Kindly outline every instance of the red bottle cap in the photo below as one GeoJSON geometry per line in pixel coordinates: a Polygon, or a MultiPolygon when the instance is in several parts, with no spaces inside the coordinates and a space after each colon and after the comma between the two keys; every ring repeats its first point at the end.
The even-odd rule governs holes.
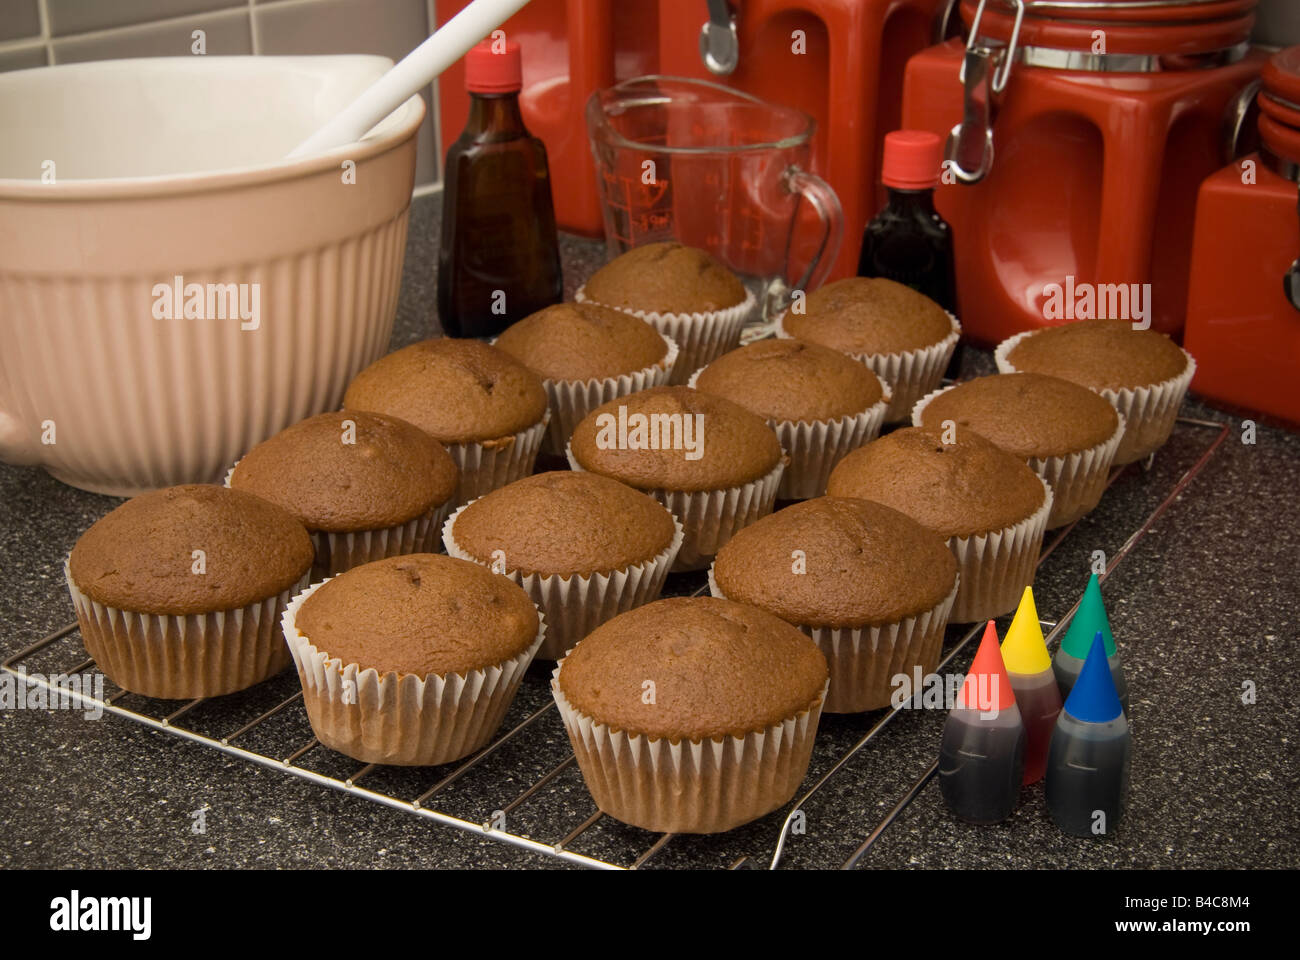
{"type": "Polygon", "coordinates": [[[986,713],[999,712],[1015,705],[1014,693],[1001,655],[999,642],[994,622],[989,620],[979,647],[957,700],[957,706],[986,713]]]}
{"type": "Polygon", "coordinates": [[[938,135],[928,131],[910,130],[900,130],[889,133],[885,136],[881,180],[887,187],[909,190],[931,189],[939,183],[942,159],[942,143],[938,135]]]}
{"type": "Polygon", "coordinates": [[[469,50],[465,56],[465,78],[467,90],[477,93],[499,94],[519,91],[522,86],[521,47],[516,41],[485,40],[469,50]]]}

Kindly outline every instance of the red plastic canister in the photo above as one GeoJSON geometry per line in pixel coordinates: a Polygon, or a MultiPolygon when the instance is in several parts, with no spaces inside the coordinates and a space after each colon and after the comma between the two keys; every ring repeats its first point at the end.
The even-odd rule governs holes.
{"type": "Polygon", "coordinates": [[[1260,150],[1228,165],[1205,180],[1198,195],[1191,261],[1185,344],[1199,362],[1192,389],[1224,402],[1300,423],[1300,231],[1297,182],[1300,178],[1300,45],[1279,52],[1266,64],[1258,97],[1260,150]]]}
{"type": "Polygon", "coordinates": [[[970,42],[950,41],[916,54],[907,65],[902,124],[948,135],[949,168],[935,200],[956,238],[960,319],[975,339],[995,343],[1019,331],[1085,317],[1088,311],[1130,319],[1176,334],[1184,323],[1195,194],[1202,180],[1226,161],[1224,121],[1232,101],[1259,71],[1265,58],[1248,47],[1256,0],[963,0],[960,10],[970,28],[970,42]],[[1063,305],[1062,290],[1078,299],[1063,305]]]}

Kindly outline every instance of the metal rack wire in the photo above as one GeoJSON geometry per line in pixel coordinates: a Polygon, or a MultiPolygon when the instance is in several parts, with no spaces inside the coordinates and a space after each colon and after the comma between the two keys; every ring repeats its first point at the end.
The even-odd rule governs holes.
{"type": "MultiPolygon", "coordinates": [[[[88,683],[78,689],[51,682],[51,677],[86,675],[95,669],[94,660],[85,658],[75,621],[1,661],[0,669],[88,710],[100,710],[259,765],[451,827],[480,834],[540,854],[585,867],[611,869],[640,869],[674,843],[688,842],[671,833],[656,835],[620,825],[615,854],[601,856],[576,848],[599,825],[611,821],[590,802],[591,814],[574,822],[544,823],[545,838],[504,828],[518,814],[560,792],[577,777],[575,757],[567,750],[547,681],[550,671],[530,671],[512,708],[513,724],[484,749],[459,763],[421,771],[400,767],[408,783],[399,791],[365,785],[397,769],[350,761],[322,746],[311,734],[302,700],[295,678],[286,675],[239,694],[219,698],[225,711],[243,706],[254,715],[218,733],[200,731],[201,723],[182,724],[212,701],[202,698],[183,703],[149,700],[118,689],[102,698],[85,693],[88,683]],[[529,765],[505,756],[520,746],[537,747],[540,743],[563,755],[490,810],[488,818],[479,821],[443,802],[457,785],[471,784],[497,759],[525,768],[529,765]],[[56,656],[70,667],[37,673],[28,672],[29,663],[56,656]],[[261,707],[257,699],[277,690],[281,695],[269,706],[261,707]],[[248,743],[262,734],[273,743],[256,749],[248,743]]],[[[776,831],[768,869],[780,867],[797,815],[823,790],[852,766],[852,762],[902,711],[889,710],[834,760],[821,756],[825,770],[788,808],[776,831]]],[[[1101,579],[1107,578],[1214,455],[1229,431],[1226,424],[1180,417],[1178,423],[1216,432],[1210,442],[1169,492],[1111,558],[1101,579]]],[[[859,866],[873,845],[933,779],[937,765],[932,765],[902,794],[878,823],[862,829],[862,839],[841,866],[846,870],[859,866]]],[[[942,671],[980,634],[980,624],[960,633],[937,668],[942,671]]],[[[1039,566],[1067,539],[1075,524],[1056,532],[1039,557],[1039,566]]],[[[753,853],[716,864],[729,869],[761,867],[764,863],[753,853]]],[[[1059,622],[1043,621],[1050,647],[1076,610],[1077,604],[1059,622]]],[[[677,593],[701,594],[707,586],[677,583],[677,593]]],[[[764,832],[778,813],[758,821],[764,832]]],[[[1126,468],[1113,470],[1108,485],[1114,483],[1126,468]]],[[[820,736],[813,757],[825,749],[820,736]]],[[[517,779],[507,771],[506,782],[517,779]]]]}

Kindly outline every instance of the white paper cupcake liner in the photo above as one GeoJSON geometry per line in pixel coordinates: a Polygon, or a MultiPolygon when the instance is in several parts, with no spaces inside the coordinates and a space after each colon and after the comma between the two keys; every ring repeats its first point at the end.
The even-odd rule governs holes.
{"type": "Polygon", "coordinates": [[[947,543],[958,563],[960,586],[948,619],[952,623],[966,623],[990,620],[1017,609],[1025,587],[1033,584],[1048,519],[1054,499],[1050,485],[1040,477],[1046,495],[1043,504],[1029,517],[1000,531],[963,537],[948,537],[947,543]]]}
{"type": "Polygon", "coordinates": [[[357,663],[346,664],[314,646],[295,626],[297,612],[311,594],[329,581],[316,582],[292,599],[282,615],[283,633],[300,678],[309,721],[317,739],[326,746],[362,762],[410,766],[431,766],[455,761],[485,746],[500,726],[526,670],[543,641],[546,630],[544,615],[540,615],[538,635],[526,650],[497,665],[458,674],[420,676],[390,671],[381,675],[373,668],[362,669],[357,663]]]}
{"type": "MultiPolygon", "coordinates": [[[[758,479],[739,486],[716,490],[684,491],[657,489],[643,491],[656,499],[670,510],[683,527],[684,541],[671,570],[675,572],[703,569],[720,548],[742,528],[771,513],[787,459],[784,454],[773,469],[758,479]]],[[[571,470],[584,470],[573,455],[570,444],[565,450],[571,470]]]]}
{"type": "Polygon", "coordinates": [[[552,676],[552,692],[589,792],[602,812],[621,821],[655,832],[716,833],[729,830],[773,811],[789,801],[805,777],[826,692],[801,713],[764,730],[741,737],[729,736],[716,739],[670,741],[610,728],[575,709],[560,690],[559,679],[564,660],[560,662],[552,676]]]}
{"type": "Polygon", "coordinates": [[[445,448],[460,469],[460,480],[455,503],[462,504],[531,474],[552,415],[549,408],[540,421],[512,436],[483,442],[445,443],[445,448]]]}
{"type": "MultiPolygon", "coordinates": [[[[915,667],[920,666],[923,674],[933,673],[937,666],[950,611],[960,587],[959,575],[950,592],[933,608],[895,623],[857,628],[793,624],[817,643],[828,661],[830,677],[824,709],[826,713],[854,713],[888,707],[894,690],[892,678],[900,674],[911,675],[915,667]]],[[[711,596],[728,599],[716,582],[714,570],[710,565],[708,579],[711,596]]]]}
{"type": "MultiPolygon", "coordinates": [[[[1053,505],[1047,521],[1047,530],[1055,529],[1079,519],[1097,506],[1105,489],[1114,456],[1125,430],[1125,417],[1118,413],[1116,430],[1108,439],[1091,448],[1071,454],[1046,458],[1030,457],[1026,462],[1051,488],[1053,495],[1053,505]]],[[[921,426],[924,408],[937,396],[954,388],[955,384],[930,393],[920,400],[913,409],[912,422],[914,426],[921,426]]]]}
{"type": "Polygon", "coordinates": [[[65,559],[64,574],[76,612],[85,647],[100,669],[118,686],[133,693],[160,699],[192,699],[222,695],[246,689],[280,672],[289,664],[289,656],[281,637],[280,618],[292,595],[307,586],[310,574],[305,574],[295,585],[271,597],[238,609],[199,614],[171,615],[137,613],[103,605],[84,594],[74,582],[65,559]]]}
{"type": "MultiPolygon", "coordinates": [[[[649,602],[657,598],[684,539],[682,524],[673,516],[675,532],[670,544],[661,552],[648,560],[616,570],[566,576],[531,573],[526,575],[517,570],[507,570],[504,575],[520,585],[544,614],[548,625],[546,638],[536,656],[543,659],[559,659],[580,640],[597,627],[617,615],[649,602]]],[[[449,555],[491,568],[492,562],[472,555],[459,546],[454,537],[454,524],[468,504],[459,508],[442,526],[442,539],[449,555]]]]}
{"type": "MultiPolygon", "coordinates": [[[[956,317],[948,312],[952,327],[951,333],[938,343],[914,350],[885,354],[849,354],[868,366],[891,388],[892,397],[885,415],[885,422],[892,423],[905,421],[916,402],[939,385],[961,335],[962,327],[956,317]]],[[[779,339],[796,339],[784,329],[784,314],[777,319],[776,330],[779,339]]]]}
{"type": "Polygon", "coordinates": [[[720,310],[700,313],[684,314],[626,309],[586,298],[585,285],[576,291],[575,300],[579,302],[591,302],[639,317],[676,342],[680,351],[668,382],[675,385],[685,384],[694,371],[739,345],[741,332],[756,307],[757,301],[752,292],[746,290],[746,297],[740,304],[720,310]]]}
{"type": "MultiPolygon", "coordinates": [[[[1113,465],[1125,465],[1142,459],[1155,451],[1168,440],[1196,370],[1196,360],[1185,349],[1186,369],[1177,376],[1156,384],[1118,390],[1104,389],[1097,391],[1115,406],[1127,424],[1123,437],[1114,458],[1113,465]]],[[[1040,331],[1021,332],[1001,342],[995,349],[994,357],[1000,374],[1021,372],[1008,359],[1011,352],[1026,337],[1040,331]]]]}
{"type": "MultiPolygon", "coordinates": [[[[777,493],[777,499],[784,500],[812,499],[824,495],[830,475],[834,468],[847,454],[873,440],[879,435],[891,397],[889,385],[882,381],[883,398],[861,413],[830,420],[812,421],[766,420],[775,432],[790,461],[783,473],[777,493]]],[[[692,374],[687,386],[695,389],[702,368],[692,374]]]]}
{"type": "Polygon", "coordinates": [[[543,451],[557,456],[563,455],[565,446],[577,425],[590,411],[609,401],[646,389],[663,385],[669,382],[679,356],[679,348],[671,336],[660,332],[667,345],[667,354],[658,363],[633,373],[610,378],[581,381],[543,380],[544,387],[547,391],[552,418],[543,443],[543,451]]]}
{"type": "MultiPolygon", "coordinates": [[[[437,536],[443,522],[454,505],[454,496],[444,503],[404,523],[388,527],[362,531],[340,532],[308,530],[315,552],[312,573],[312,580],[335,576],[356,566],[394,556],[426,552],[436,552],[437,536]]],[[[228,489],[239,461],[226,473],[224,484],[228,489]]]]}

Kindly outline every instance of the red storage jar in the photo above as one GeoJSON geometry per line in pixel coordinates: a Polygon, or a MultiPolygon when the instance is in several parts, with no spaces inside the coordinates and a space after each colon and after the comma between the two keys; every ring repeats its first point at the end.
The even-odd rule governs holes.
{"type": "Polygon", "coordinates": [[[1184,346],[1197,358],[1198,370],[1192,385],[1195,391],[1230,404],[1300,424],[1300,214],[1297,182],[1300,178],[1300,49],[1297,45],[1275,55],[1265,67],[1258,97],[1260,150],[1219,170],[1202,184],[1197,201],[1184,346]]]}
{"type": "Polygon", "coordinates": [[[902,125],[949,135],[949,154],[956,162],[935,196],[939,211],[953,226],[956,245],[960,318],[973,338],[992,344],[1022,330],[1064,322],[1062,290],[1073,291],[1082,310],[1087,290],[1098,312],[1115,313],[1130,292],[1145,298],[1152,327],[1176,335],[1184,322],[1195,197],[1201,181],[1226,161],[1224,122],[1234,99],[1260,70],[1265,56],[1248,49],[1256,0],[962,0],[961,12],[972,33],[969,49],[956,39],[919,53],[907,64],[902,125]]]}

